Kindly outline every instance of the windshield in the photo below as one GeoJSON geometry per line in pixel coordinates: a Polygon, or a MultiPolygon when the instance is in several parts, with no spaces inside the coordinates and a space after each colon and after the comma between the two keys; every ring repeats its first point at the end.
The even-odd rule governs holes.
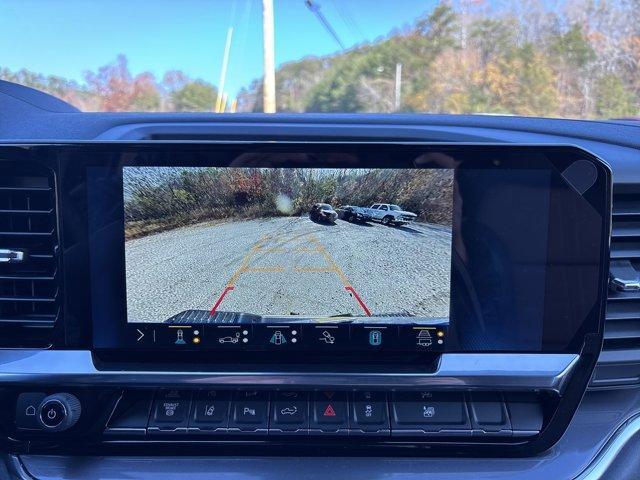
{"type": "Polygon", "coordinates": [[[372,2],[368,0],[255,0],[105,1],[67,0],[62,8],[59,1],[3,0],[0,4],[0,44],[4,45],[0,69],[0,78],[52,94],[84,111],[213,112],[420,112],[458,114],[494,114],[591,119],[625,118],[640,115],[640,8],[637,0],[612,0],[516,1],[470,0],[430,1],[402,0],[372,2]]]}

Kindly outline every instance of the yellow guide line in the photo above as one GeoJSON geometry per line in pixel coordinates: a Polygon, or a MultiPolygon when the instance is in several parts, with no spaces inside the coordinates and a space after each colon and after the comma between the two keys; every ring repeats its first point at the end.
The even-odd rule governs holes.
{"type": "Polygon", "coordinates": [[[333,259],[324,246],[319,240],[315,234],[310,234],[306,236],[306,241],[317,246],[313,247],[300,247],[292,249],[288,249],[280,247],[266,247],[264,244],[270,240],[275,240],[281,245],[288,240],[275,235],[265,234],[255,243],[243,258],[241,264],[231,277],[227,283],[227,287],[234,287],[240,277],[244,273],[281,273],[285,271],[285,267],[250,267],[250,261],[258,252],[267,253],[320,253],[324,258],[329,266],[325,267],[296,267],[293,271],[297,273],[336,273],[345,287],[350,287],[351,285],[343,271],[333,259]]]}
{"type": "Polygon", "coordinates": [[[323,267],[296,267],[295,269],[294,267],[294,272],[301,273],[335,273],[335,270],[333,268],[323,267]]]}
{"type": "Polygon", "coordinates": [[[351,289],[352,294],[360,304],[367,314],[369,313],[366,307],[358,297],[345,274],[315,234],[310,234],[306,235],[306,241],[310,244],[316,245],[311,248],[305,246],[293,248],[283,248],[285,243],[305,238],[305,235],[298,235],[292,238],[283,238],[283,236],[274,234],[266,234],[261,236],[259,240],[253,244],[249,251],[244,256],[241,264],[228,281],[227,285],[227,289],[235,289],[235,284],[243,273],[280,273],[285,272],[285,268],[280,266],[270,267],[250,267],[249,265],[252,258],[259,252],[267,254],[272,253],[320,253],[328,264],[324,267],[294,267],[292,272],[301,273],[335,273],[339,278],[346,290],[351,289]],[[267,248],[264,243],[275,239],[275,245],[267,248]]]}
{"type": "Polygon", "coordinates": [[[240,266],[234,273],[227,283],[227,287],[233,287],[239,278],[241,274],[247,270],[249,263],[251,259],[259,250],[259,244],[268,238],[263,235],[252,247],[243,258],[242,262],[240,266]]]}
{"type": "Polygon", "coordinates": [[[284,267],[250,267],[245,269],[244,268],[243,272],[252,273],[280,273],[285,271],[284,267]]]}
{"type": "Polygon", "coordinates": [[[289,253],[289,250],[287,249],[275,247],[268,248],[262,247],[258,247],[258,249],[264,253],[289,253]]]}
{"type": "Polygon", "coordinates": [[[322,245],[320,243],[320,252],[332,268],[339,277],[345,287],[351,286],[345,274],[322,245]]]}
{"type": "Polygon", "coordinates": [[[294,249],[294,252],[307,253],[320,253],[321,249],[320,247],[312,248],[308,248],[302,247],[300,248],[294,249]]]}

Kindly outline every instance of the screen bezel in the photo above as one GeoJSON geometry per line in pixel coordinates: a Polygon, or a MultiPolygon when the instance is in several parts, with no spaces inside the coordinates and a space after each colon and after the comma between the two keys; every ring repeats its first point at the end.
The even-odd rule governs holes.
{"type": "MultiPolygon", "coordinates": [[[[599,175],[596,183],[584,196],[602,215],[601,249],[599,297],[593,310],[579,331],[565,348],[560,349],[551,341],[553,336],[547,334],[554,320],[546,318],[543,333],[544,352],[579,352],[587,334],[602,335],[602,322],[606,292],[606,276],[608,261],[611,197],[611,174],[607,166],[594,156],[576,147],[568,146],[461,144],[405,143],[359,143],[285,142],[273,143],[251,142],[144,142],[138,143],[115,142],[29,146],[31,159],[49,163],[53,160],[58,173],[60,218],[64,249],[63,253],[66,290],[74,295],[66,295],[64,305],[66,329],[64,344],[94,347],[92,322],[87,321],[91,316],[89,273],[83,266],[88,265],[89,251],[87,237],[86,180],[86,166],[134,164],[139,165],[257,166],[253,156],[249,162],[237,162],[237,155],[248,150],[266,155],[278,152],[307,151],[311,148],[326,154],[325,158],[313,158],[315,168],[346,167],[345,158],[331,158],[331,154],[349,153],[348,167],[355,157],[359,167],[374,168],[402,168],[402,160],[413,159],[420,154],[428,154],[430,159],[419,167],[437,166],[443,157],[478,168],[540,168],[541,164],[549,162],[560,172],[575,160],[587,160],[597,168],[599,175]],[[213,151],[224,151],[231,152],[229,156],[212,163],[210,156],[213,151]],[[393,150],[393,164],[389,166],[389,154],[393,150]]],[[[296,361],[296,355],[256,352],[247,362],[262,360],[267,356],[276,361],[296,361]]],[[[396,358],[400,363],[434,357],[411,354],[400,355],[396,353],[377,357],[375,361],[382,362],[396,358]]],[[[308,159],[290,157],[278,167],[309,167],[308,159]]],[[[105,352],[125,351],[126,345],[114,345],[109,348],[93,349],[105,352]]],[[[184,352],[185,359],[199,356],[193,352],[184,352]]],[[[225,352],[221,357],[233,360],[233,356],[225,352]]],[[[316,359],[321,363],[324,359],[320,354],[316,359]]],[[[148,352],[151,359],[158,352],[148,352]]],[[[207,354],[207,361],[215,357],[207,354]]]]}

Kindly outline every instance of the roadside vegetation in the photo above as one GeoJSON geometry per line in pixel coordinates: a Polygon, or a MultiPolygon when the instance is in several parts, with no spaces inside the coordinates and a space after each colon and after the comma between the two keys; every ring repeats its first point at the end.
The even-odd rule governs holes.
{"type": "MultiPolygon", "coordinates": [[[[529,0],[507,1],[454,0],[440,2],[432,11],[378,39],[329,56],[309,57],[282,65],[276,72],[277,108],[279,112],[416,112],[465,114],[484,113],[577,118],[614,118],[640,115],[640,0],[567,0],[556,2],[529,0]],[[398,105],[395,100],[395,74],[398,63],[402,66],[402,94],[398,105]]],[[[53,94],[86,111],[210,111],[214,110],[217,88],[210,83],[189,77],[181,71],[171,71],[158,78],[149,72],[131,73],[125,56],[120,56],[113,63],[86,74],[82,82],[37,73],[24,69],[14,71],[0,67],[0,78],[30,86],[53,94]]],[[[241,91],[237,99],[238,112],[262,111],[261,79],[257,79],[241,91]]]]}
{"type": "Polygon", "coordinates": [[[336,207],[342,205],[368,206],[377,202],[394,203],[418,215],[419,221],[451,225],[453,188],[453,174],[451,170],[339,170],[224,168],[170,169],[162,168],[136,167],[125,169],[124,181],[125,203],[125,232],[128,239],[198,223],[235,219],[248,219],[306,215],[313,204],[318,202],[329,203],[336,207]]]}

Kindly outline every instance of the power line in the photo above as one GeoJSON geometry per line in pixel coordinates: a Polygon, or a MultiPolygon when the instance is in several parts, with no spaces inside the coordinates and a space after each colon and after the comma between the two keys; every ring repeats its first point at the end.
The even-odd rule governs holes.
{"type": "Polygon", "coordinates": [[[328,32],[344,51],[345,46],[338,36],[336,32],[323,14],[320,10],[320,6],[312,0],[305,0],[306,5],[318,19],[323,25],[328,32]]]}
{"type": "MultiPolygon", "coordinates": [[[[239,27],[243,27],[241,29],[242,35],[239,43],[237,43],[238,49],[242,58],[244,59],[246,50],[247,39],[250,28],[251,16],[252,16],[254,1],[250,0],[245,0],[244,9],[241,18],[239,27]]],[[[239,62],[240,66],[245,62],[239,62]]]]}
{"type": "Polygon", "coordinates": [[[344,0],[332,0],[335,8],[345,24],[351,31],[352,34],[356,40],[362,40],[365,36],[362,31],[359,27],[349,10],[347,4],[342,1],[344,0]]]}

